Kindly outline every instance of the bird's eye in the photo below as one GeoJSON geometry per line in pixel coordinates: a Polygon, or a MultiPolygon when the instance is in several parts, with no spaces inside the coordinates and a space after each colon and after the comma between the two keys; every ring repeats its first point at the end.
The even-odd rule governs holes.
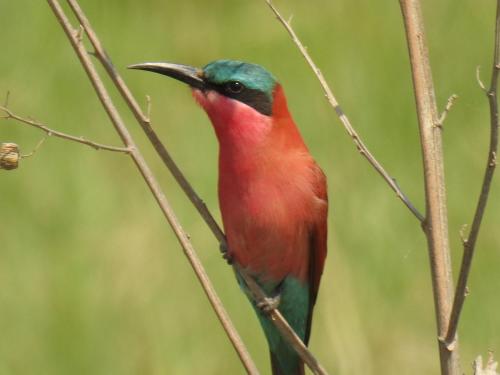
{"type": "Polygon", "coordinates": [[[244,86],[241,82],[237,81],[230,81],[232,82],[228,82],[225,86],[226,91],[233,94],[241,93],[243,91],[244,87],[244,86]]]}

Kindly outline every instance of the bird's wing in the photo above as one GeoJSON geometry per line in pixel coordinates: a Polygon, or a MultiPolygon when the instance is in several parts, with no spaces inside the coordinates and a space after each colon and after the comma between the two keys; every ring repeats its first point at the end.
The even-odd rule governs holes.
{"type": "Polygon", "coordinates": [[[310,230],[309,253],[309,279],[310,291],[308,320],[307,325],[305,339],[305,344],[307,345],[310,334],[313,309],[315,304],[327,252],[327,218],[328,208],[327,185],[326,178],[319,166],[315,165],[317,180],[315,186],[316,197],[324,203],[324,207],[320,211],[310,230]]]}

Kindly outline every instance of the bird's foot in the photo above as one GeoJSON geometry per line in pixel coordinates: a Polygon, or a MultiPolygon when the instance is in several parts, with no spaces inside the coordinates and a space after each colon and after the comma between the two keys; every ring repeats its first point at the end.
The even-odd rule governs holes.
{"type": "Polygon", "coordinates": [[[256,306],[262,311],[267,314],[278,308],[281,300],[281,294],[279,294],[274,297],[267,297],[257,302],[256,306]]]}
{"type": "Polygon", "coordinates": [[[222,254],[223,259],[230,265],[234,264],[233,263],[233,258],[229,253],[226,243],[221,243],[219,246],[220,250],[222,254]]]}

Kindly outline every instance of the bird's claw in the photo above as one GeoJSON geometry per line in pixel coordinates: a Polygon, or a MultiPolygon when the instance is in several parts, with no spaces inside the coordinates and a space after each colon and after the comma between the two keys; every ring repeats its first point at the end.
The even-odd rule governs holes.
{"type": "Polygon", "coordinates": [[[277,296],[273,297],[266,297],[258,302],[257,302],[256,306],[262,311],[265,313],[269,313],[278,308],[281,300],[281,296],[279,293],[277,296]]]}
{"type": "Polygon", "coordinates": [[[233,263],[233,258],[229,253],[227,246],[225,243],[221,243],[219,246],[220,250],[222,254],[223,259],[230,265],[234,264],[233,263]]]}

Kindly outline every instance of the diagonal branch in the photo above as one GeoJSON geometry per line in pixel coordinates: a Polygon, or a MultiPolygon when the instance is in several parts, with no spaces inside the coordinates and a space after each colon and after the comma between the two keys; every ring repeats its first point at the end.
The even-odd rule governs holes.
{"type": "Polygon", "coordinates": [[[459,321],[466,295],[468,276],[469,276],[476,243],[488,199],[491,184],[497,162],[499,121],[499,117],[497,97],[498,81],[498,77],[500,70],[500,0],[497,1],[494,53],[491,79],[490,86],[486,93],[489,102],[490,110],[490,142],[486,166],[482,186],[472,224],[468,238],[463,240],[464,251],[451,314],[450,323],[445,340],[446,345],[452,345],[455,339],[459,321]]]}
{"type": "Polygon", "coordinates": [[[158,154],[177,182],[197,209],[219,242],[224,243],[225,239],[224,234],[211,214],[203,201],[196,193],[174,161],[152,127],[150,117],[142,112],[141,108],[110,59],[80,6],[75,0],[67,0],[76,17],[83,27],[94,49],[94,55],[103,66],[130,109],[143,130],[158,154]]]}
{"type": "Polygon", "coordinates": [[[423,223],[424,218],[423,216],[399,187],[395,179],[391,177],[388,173],[372,154],[352,126],[348,118],[341,108],[320,70],[316,65],[290,25],[290,22],[285,20],[273,4],[271,0],[265,0],[268,5],[279,21],[285,28],[320,82],[326,97],[328,101],[335,111],[345,129],[353,141],[358,151],[372,166],[387,183],[390,187],[418,220],[423,223]]]}
{"type": "MultiPolygon", "coordinates": [[[[168,152],[151,126],[150,118],[144,114],[122,78],[116,70],[85,15],[76,0],[67,0],[75,15],[83,27],[94,49],[93,55],[99,60],[131,110],[152,144],[164,163],[200,214],[219,242],[222,249],[227,249],[225,235],[204,203],[193,189],[168,152]]],[[[322,367],[289,325],[277,308],[270,311],[270,318],[282,335],[297,352],[315,374],[327,374],[326,370],[322,367]]],[[[245,271],[234,264],[235,269],[244,279],[256,301],[262,301],[266,296],[259,286],[245,271]]]]}
{"type": "Polygon", "coordinates": [[[0,105],[0,110],[5,112],[7,114],[0,118],[7,119],[12,119],[39,129],[45,132],[49,136],[53,136],[68,140],[87,145],[97,150],[104,150],[116,152],[130,153],[131,152],[130,148],[126,147],[121,147],[111,146],[95,142],[88,140],[83,137],[79,137],[68,134],[51,129],[42,123],[36,121],[31,119],[22,117],[14,113],[6,107],[0,105]]]}
{"type": "Polygon", "coordinates": [[[100,100],[116,130],[123,142],[130,150],[130,155],[152,193],[175,234],[181,246],[219,319],[230,339],[248,373],[257,375],[258,371],[250,357],[239,335],[231,321],[196,253],[187,235],[182,228],[175,214],[141,153],[137,147],[114,105],[95,68],[81,40],[81,32],[73,28],[57,0],[47,0],[55,15],[61,25],[85,70],[100,100]]]}

